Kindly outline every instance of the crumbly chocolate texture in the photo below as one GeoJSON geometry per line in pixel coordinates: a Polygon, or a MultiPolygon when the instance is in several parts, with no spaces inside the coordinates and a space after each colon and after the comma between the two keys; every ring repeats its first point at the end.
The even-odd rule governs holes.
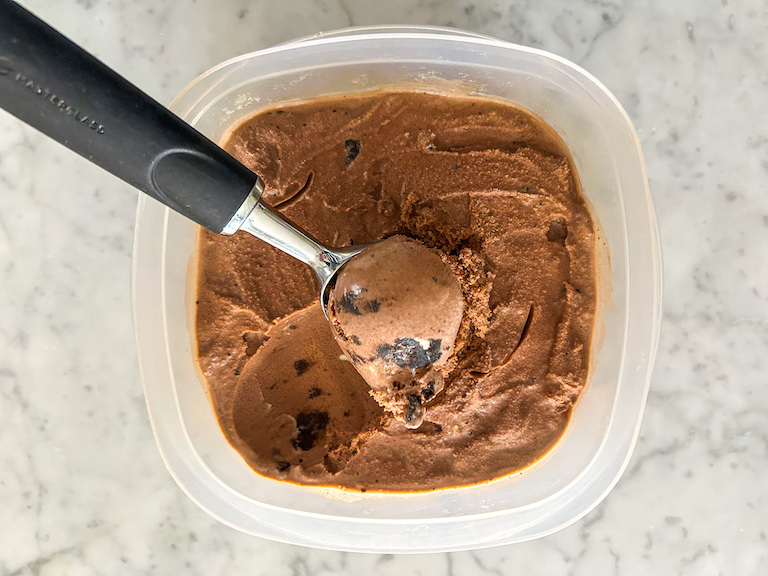
{"type": "Polygon", "coordinates": [[[440,251],[459,279],[466,307],[442,392],[423,389],[412,405],[429,400],[425,424],[412,431],[381,409],[369,394],[369,388],[340,350],[317,302],[317,287],[310,269],[243,232],[227,238],[200,230],[196,322],[199,361],[223,432],[252,468],[263,475],[296,483],[394,491],[424,490],[482,482],[525,468],[543,456],[563,435],[575,403],[586,383],[595,308],[594,225],[576,183],[564,145],[548,127],[527,112],[500,102],[404,92],[337,97],[292,105],[259,114],[239,126],[225,143],[225,148],[266,180],[265,199],[323,242],[335,246],[368,243],[397,234],[413,237],[440,251]]]}

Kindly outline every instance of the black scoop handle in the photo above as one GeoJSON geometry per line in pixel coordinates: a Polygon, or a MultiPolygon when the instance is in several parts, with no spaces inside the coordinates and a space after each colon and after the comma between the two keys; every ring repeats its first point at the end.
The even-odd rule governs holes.
{"type": "Polygon", "coordinates": [[[258,179],[256,175],[203,135],[88,53],[13,1],[0,0],[0,106],[28,124],[188,218],[217,233],[221,233],[249,195],[258,179]]]}

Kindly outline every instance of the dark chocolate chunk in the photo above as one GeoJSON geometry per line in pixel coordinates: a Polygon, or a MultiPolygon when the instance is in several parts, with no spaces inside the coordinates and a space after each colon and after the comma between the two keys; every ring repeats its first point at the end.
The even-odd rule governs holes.
{"type": "Polygon", "coordinates": [[[327,412],[313,412],[311,413],[301,413],[296,417],[297,429],[297,436],[292,442],[294,448],[306,451],[314,447],[316,442],[325,431],[329,421],[327,412]]]}
{"type": "Polygon", "coordinates": [[[300,376],[306,372],[310,365],[310,362],[305,359],[300,359],[293,362],[293,366],[296,372],[297,376],[300,376]]]}
{"type": "Polygon", "coordinates": [[[430,400],[435,394],[434,386],[434,382],[430,381],[427,385],[425,385],[421,392],[423,399],[426,401],[430,400]]]}
{"type": "Polygon", "coordinates": [[[362,313],[358,307],[356,302],[359,297],[360,296],[356,293],[349,292],[344,294],[336,301],[341,310],[347,313],[355,315],[361,315],[362,313]]]}
{"type": "Polygon", "coordinates": [[[350,165],[356,158],[359,154],[361,149],[361,144],[360,140],[350,139],[347,139],[344,144],[346,154],[345,159],[345,164],[350,165]]]}
{"type": "Polygon", "coordinates": [[[419,396],[415,394],[409,394],[406,396],[407,404],[405,414],[405,419],[406,423],[412,422],[416,417],[421,415],[421,408],[422,404],[419,396]]]}
{"type": "Polygon", "coordinates": [[[288,461],[282,460],[277,460],[276,463],[277,470],[281,472],[287,471],[289,469],[291,465],[288,461]]]}
{"type": "Polygon", "coordinates": [[[442,339],[430,339],[430,345],[427,351],[427,357],[429,364],[433,363],[439,359],[442,351],[441,347],[442,339]]]}
{"type": "Polygon", "coordinates": [[[394,345],[386,344],[382,344],[377,347],[377,356],[388,363],[394,363],[400,367],[407,367],[413,369],[421,368],[429,365],[438,360],[441,354],[441,339],[430,339],[430,344],[428,349],[424,350],[418,340],[408,337],[398,337],[394,345]]]}
{"type": "Polygon", "coordinates": [[[324,392],[318,387],[312,387],[309,391],[308,397],[309,399],[313,399],[319,397],[324,392]]]}
{"type": "MultiPolygon", "coordinates": [[[[377,313],[381,309],[381,304],[377,299],[370,300],[361,297],[359,292],[349,292],[344,294],[336,301],[340,309],[347,313],[355,315],[361,315],[368,312],[377,313]]],[[[365,288],[360,291],[365,291],[365,288]]]]}

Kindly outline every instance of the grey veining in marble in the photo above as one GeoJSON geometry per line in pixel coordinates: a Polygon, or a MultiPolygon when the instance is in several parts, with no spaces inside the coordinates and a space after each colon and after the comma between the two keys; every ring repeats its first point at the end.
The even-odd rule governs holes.
{"type": "Polygon", "coordinates": [[[247,0],[23,0],[27,6],[166,104],[195,76],[223,59],[321,30],[375,23],[413,23],[451,25],[546,49],[576,61],[600,78],[624,104],[641,135],[664,248],[665,310],[660,353],[638,445],[627,472],[611,495],[585,519],[547,539],[472,553],[406,557],[356,555],[295,548],[240,534],[207,517],[174,485],[155,448],[142,395],[132,334],[129,286],[135,194],[125,186],[0,111],[0,575],[247,574],[276,576],[375,575],[639,574],[756,575],[768,572],[768,323],[768,19],[764,0],[615,2],[603,0],[550,1],[474,0],[297,0],[282,2],[247,0]]]}

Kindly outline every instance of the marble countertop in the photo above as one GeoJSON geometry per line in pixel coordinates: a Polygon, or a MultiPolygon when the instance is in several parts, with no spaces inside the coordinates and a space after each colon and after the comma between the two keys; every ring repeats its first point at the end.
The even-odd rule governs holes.
{"type": "Polygon", "coordinates": [[[763,0],[687,2],[455,0],[294,0],[287,2],[240,0],[134,0],[26,0],[21,2],[167,105],[192,78],[224,59],[318,31],[363,24],[412,23],[455,26],[546,49],[577,62],[603,81],[625,106],[640,134],[660,224],[664,254],[665,308],[660,350],[638,444],[628,469],[614,491],[587,517],[551,537],[523,544],[475,552],[417,556],[359,555],[303,549],[246,536],[218,523],[186,498],[167,472],[155,446],[142,394],[132,331],[130,299],[131,250],[136,199],[109,176],[0,111],[0,547],[0,575],[247,574],[278,576],[358,575],[611,574],[758,575],[768,571],[768,492],[763,487],[768,475],[768,121],[764,108],[768,98],[768,11],[763,0]]]}

